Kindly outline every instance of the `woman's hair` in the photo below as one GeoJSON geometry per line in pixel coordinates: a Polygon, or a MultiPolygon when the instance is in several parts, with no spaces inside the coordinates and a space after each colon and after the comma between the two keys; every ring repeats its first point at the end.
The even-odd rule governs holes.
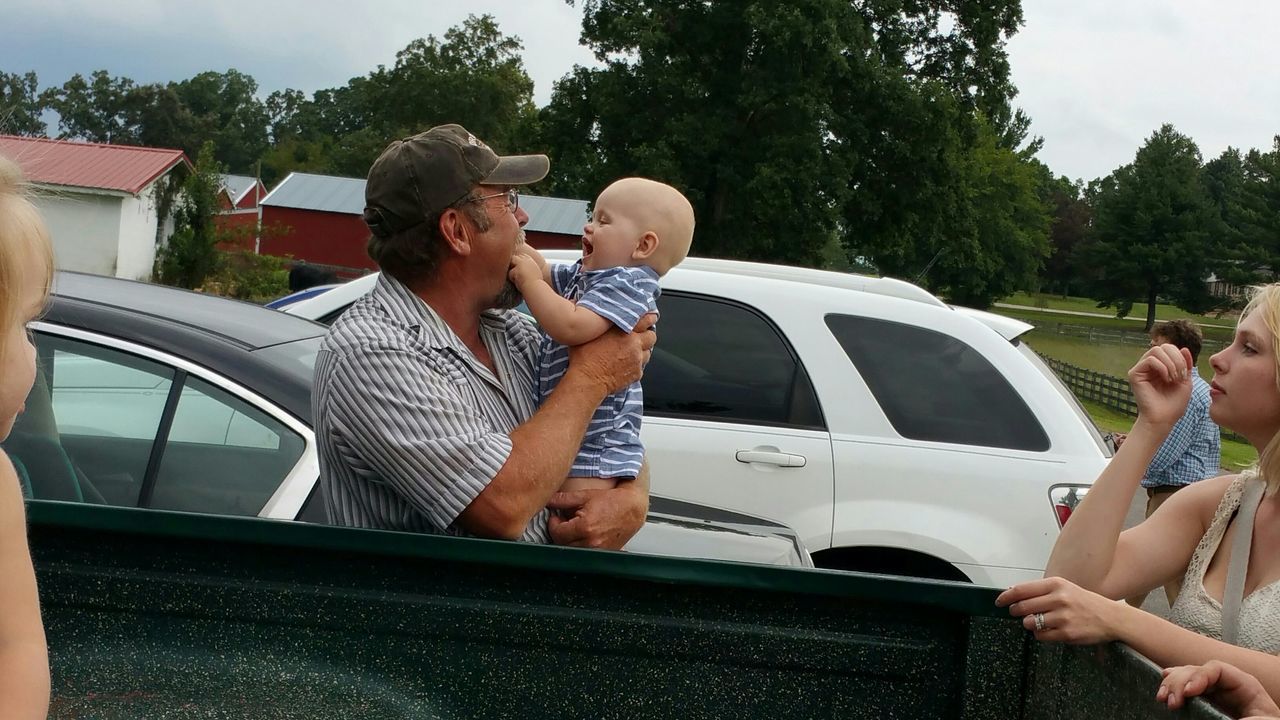
{"type": "MultiPolygon", "coordinates": [[[[1255,312],[1261,312],[1260,316],[1270,333],[1273,355],[1273,361],[1276,367],[1276,386],[1280,390],[1280,282],[1256,287],[1251,290],[1249,301],[1241,315],[1241,320],[1255,312]]],[[[1274,492],[1280,485],[1280,433],[1276,433],[1267,443],[1260,453],[1256,467],[1259,474],[1267,483],[1267,493],[1274,492]]]]}
{"type": "MultiPolygon", "coordinates": [[[[21,293],[29,279],[22,278],[21,274],[32,256],[37,257],[43,269],[43,277],[38,279],[47,294],[52,282],[54,263],[50,239],[44,223],[38,211],[29,199],[27,186],[17,164],[0,155],[0,324],[0,328],[7,329],[20,322],[23,309],[21,293]]],[[[0,333],[0,355],[5,351],[3,345],[9,333],[0,333]]]]}

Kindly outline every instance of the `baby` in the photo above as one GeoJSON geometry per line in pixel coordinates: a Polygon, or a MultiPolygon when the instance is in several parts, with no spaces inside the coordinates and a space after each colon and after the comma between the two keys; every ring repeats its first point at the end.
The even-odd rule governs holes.
{"type": "MultiPolygon", "coordinates": [[[[591,341],[616,326],[629,333],[646,314],[655,313],[660,278],[683,260],[690,250],[695,218],[689,201],[671,186],[644,178],[625,178],[612,183],[599,195],[582,237],[583,258],[572,265],[549,266],[536,251],[525,246],[513,257],[510,275],[544,332],[540,354],[539,399],[545,401],[568,367],[568,347],[591,341]]],[[[643,405],[640,382],[606,398],[596,410],[562,490],[610,489],[620,480],[636,478],[644,458],[639,437],[643,405]]]]}

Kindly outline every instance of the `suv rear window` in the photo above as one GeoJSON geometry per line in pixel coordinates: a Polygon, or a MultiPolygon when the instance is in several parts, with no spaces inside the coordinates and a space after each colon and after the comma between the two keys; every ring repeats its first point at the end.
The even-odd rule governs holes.
{"type": "Polygon", "coordinates": [[[1043,452],[1051,447],[1048,436],[1030,409],[1001,373],[977,350],[949,335],[916,326],[865,317],[833,314],[826,316],[826,324],[869,387],[892,426],[903,437],[919,440],[1043,452]]]}

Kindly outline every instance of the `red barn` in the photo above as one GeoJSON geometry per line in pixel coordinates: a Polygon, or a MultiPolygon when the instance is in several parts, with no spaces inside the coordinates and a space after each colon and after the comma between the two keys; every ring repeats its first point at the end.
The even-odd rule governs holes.
{"type": "Polygon", "coordinates": [[[218,247],[224,250],[254,250],[255,236],[258,219],[258,204],[267,194],[265,187],[256,177],[225,174],[220,176],[222,184],[219,198],[222,209],[219,215],[214,218],[215,224],[223,233],[225,238],[218,247]]]}
{"type": "MultiPolygon", "coordinates": [[[[294,172],[284,179],[261,202],[263,232],[260,247],[261,254],[292,257],[310,264],[328,266],[345,276],[357,275],[376,268],[364,250],[370,232],[361,217],[364,207],[365,180],[294,172]]],[[[525,228],[527,240],[536,248],[577,248],[587,216],[588,203],[584,201],[522,195],[519,202],[531,218],[525,228]]]]}

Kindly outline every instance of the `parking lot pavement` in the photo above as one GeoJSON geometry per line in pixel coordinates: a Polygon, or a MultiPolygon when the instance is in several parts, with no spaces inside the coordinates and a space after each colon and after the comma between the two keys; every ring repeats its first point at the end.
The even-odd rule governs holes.
{"type": "MultiPolygon", "coordinates": [[[[1168,617],[1169,611],[1169,606],[1163,589],[1157,589],[1148,594],[1147,598],[1142,607],[1146,610],[1161,617],[1168,617]]],[[[1140,489],[1136,493],[1126,518],[1125,527],[1129,528],[1141,522],[1145,517],[1146,492],[1140,489]]]]}

